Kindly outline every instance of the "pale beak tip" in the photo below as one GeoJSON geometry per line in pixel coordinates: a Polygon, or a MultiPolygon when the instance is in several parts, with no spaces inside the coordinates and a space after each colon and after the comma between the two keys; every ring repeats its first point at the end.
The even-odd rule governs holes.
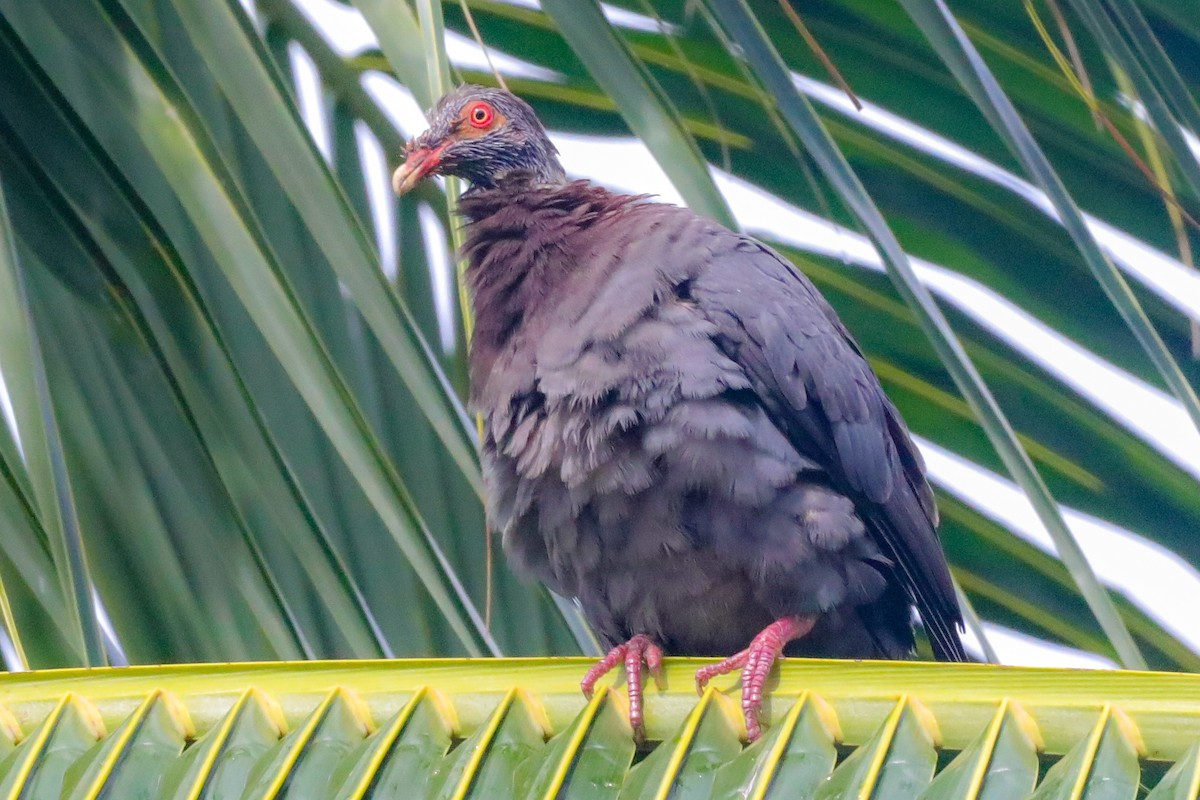
{"type": "Polygon", "coordinates": [[[403,164],[396,169],[392,177],[392,185],[396,195],[402,195],[410,191],[425,178],[431,174],[436,174],[440,165],[442,153],[447,147],[449,143],[445,142],[432,147],[422,146],[408,148],[407,156],[403,164]]]}
{"type": "Polygon", "coordinates": [[[396,195],[400,196],[412,189],[418,181],[418,171],[414,169],[407,163],[399,166],[394,172],[392,178],[392,186],[396,195]]]}

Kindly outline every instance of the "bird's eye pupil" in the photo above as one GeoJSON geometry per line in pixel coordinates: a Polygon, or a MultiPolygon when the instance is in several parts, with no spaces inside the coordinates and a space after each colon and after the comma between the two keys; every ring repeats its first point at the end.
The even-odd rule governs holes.
{"type": "Polygon", "coordinates": [[[476,125],[480,127],[484,126],[490,123],[492,118],[492,111],[486,106],[482,104],[474,107],[471,111],[471,121],[476,125]]]}

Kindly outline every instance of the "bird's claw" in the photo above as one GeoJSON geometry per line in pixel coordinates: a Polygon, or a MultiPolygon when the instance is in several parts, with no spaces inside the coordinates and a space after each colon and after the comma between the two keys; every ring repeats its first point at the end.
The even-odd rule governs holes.
{"type": "Polygon", "coordinates": [[[613,648],[598,662],[590,668],[581,682],[581,688],[585,696],[590,699],[593,695],[597,681],[619,663],[624,665],[629,703],[629,723],[639,744],[645,740],[642,664],[646,665],[657,686],[662,684],[662,649],[646,635],[640,634],[633,637],[627,642],[613,648]]]}
{"type": "Polygon", "coordinates": [[[755,637],[748,648],[716,664],[700,668],[695,675],[697,692],[702,694],[711,678],[741,669],[742,707],[746,724],[747,738],[753,742],[761,736],[760,712],[762,707],[766,682],[775,661],[782,658],[782,650],[787,643],[808,633],[815,623],[815,617],[787,617],[774,622],[755,637]]]}

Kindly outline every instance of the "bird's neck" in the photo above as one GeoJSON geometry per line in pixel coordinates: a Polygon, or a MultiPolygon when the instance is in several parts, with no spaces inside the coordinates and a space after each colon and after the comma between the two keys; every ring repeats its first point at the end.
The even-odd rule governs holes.
{"type": "Polygon", "coordinates": [[[524,148],[492,155],[485,165],[473,171],[468,169],[465,175],[472,185],[469,191],[494,189],[501,185],[527,182],[537,186],[552,187],[567,184],[566,174],[558,159],[556,150],[549,140],[541,139],[524,148]]]}
{"type": "Polygon", "coordinates": [[[533,179],[538,185],[547,186],[560,186],[566,184],[566,175],[557,155],[557,150],[547,137],[536,137],[522,158],[526,165],[524,169],[533,174],[533,179]]]}
{"type": "Polygon", "coordinates": [[[511,181],[514,177],[520,179],[522,173],[535,185],[547,187],[561,186],[567,183],[566,174],[557,157],[550,153],[544,153],[534,160],[527,166],[517,167],[497,179],[497,183],[505,183],[511,181]]]}

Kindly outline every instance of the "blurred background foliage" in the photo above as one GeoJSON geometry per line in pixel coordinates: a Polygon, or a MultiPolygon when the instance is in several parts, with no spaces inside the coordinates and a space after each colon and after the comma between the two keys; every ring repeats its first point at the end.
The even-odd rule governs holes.
{"type": "MultiPolygon", "coordinates": [[[[1200,16],[1168,0],[901,0],[616,0],[601,7],[592,0],[361,0],[342,8],[326,0],[0,0],[0,362],[18,435],[0,425],[0,650],[9,669],[77,664],[474,654],[566,654],[595,649],[571,605],[513,577],[497,556],[490,583],[473,422],[465,411],[465,323],[456,297],[447,187],[432,183],[398,201],[383,188],[413,128],[396,109],[427,106],[451,81],[497,82],[473,46],[472,24],[508,81],[564,139],[638,136],[682,198],[696,209],[771,240],[818,284],[856,335],[912,429],[948,467],[937,470],[943,537],[957,580],[989,632],[1017,632],[1133,666],[1195,670],[1195,641],[1128,587],[1091,569],[1068,529],[1080,519],[1200,565],[1200,407],[1195,398],[1200,290],[1190,267],[1200,202],[1195,86],[1200,85],[1200,16]],[[1081,372],[966,300],[981,289],[1110,371],[1081,372]],[[827,225],[828,233],[808,241],[728,202],[748,185],[827,225]],[[1019,525],[954,475],[1012,478],[1037,516],[1019,525]],[[334,46],[321,14],[365,19],[378,43],[349,52],[334,46]],[[820,56],[824,54],[861,101],[911,122],[909,130],[855,110],[820,56]],[[851,254],[859,230],[885,254],[886,272],[851,254]],[[904,129],[939,137],[940,151],[902,141],[904,129]],[[935,276],[945,319],[918,279],[935,276]],[[1136,248],[1113,255],[1118,233],[1136,248]]],[[[604,178],[606,152],[598,145],[587,169],[604,178]]]]}

